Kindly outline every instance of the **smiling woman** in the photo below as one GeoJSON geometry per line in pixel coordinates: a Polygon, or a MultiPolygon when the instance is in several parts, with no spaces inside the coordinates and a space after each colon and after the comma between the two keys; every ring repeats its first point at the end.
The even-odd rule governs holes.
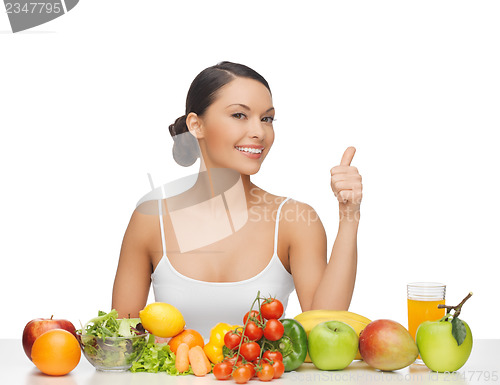
{"type": "MultiPolygon", "coordinates": [[[[242,81],[249,82],[252,90],[257,92],[256,97],[264,97],[263,101],[271,104],[263,114],[273,113],[269,116],[263,118],[265,122],[271,124],[274,118],[274,109],[270,100],[271,92],[267,81],[257,73],[248,67],[225,62],[213,67],[208,68],[200,73],[193,81],[189,90],[186,102],[186,115],[181,116],[168,128],[174,140],[173,155],[175,160],[182,166],[191,166],[199,156],[199,144],[196,140],[197,136],[187,125],[198,128],[196,118],[205,117],[205,124],[218,125],[223,129],[229,125],[234,124],[234,120],[248,120],[250,113],[256,113],[248,105],[241,103],[231,103],[235,100],[247,100],[246,88],[233,83],[242,81]],[[192,135],[180,135],[191,131],[192,135]],[[223,86],[225,92],[219,92],[223,86]],[[208,109],[212,109],[211,113],[206,113],[208,109]]],[[[221,135],[213,130],[206,130],[211,134],[210,138],[221,135]]]]}
{"type": "Polygon", "coordinates": [[[136,316],[146,303],[151,281],[156,301],[170,303],[181,311],[188,327],[197,330],[205,337],[216,323],[221,321],[238,325],[258,291],[278,298],[286,307],[290,293],[295,289],[303,311],[315,309],[348,309],[353,292],[357,260],[356,242],[361,198],[361,177],[356,168],[350,165],[355,149],[347,148],[340,165],[331,169],[332,190],[339,201],[340,217],[339,231],[328,265],[325,230],[315,211],[307,204],[270,193],[252,183],[250,177],[259,171],[275,140],[273,125],[275,112],[270,87],[264,78],[249,67],[237,63],[223,62],[202,71],[193,81],[187,95],[185,115],[178,118],[168,129],[174,140],[173,157],[181,166],[191,166],[200,157],[200,169],[195,183],[182,191],[168,194],[162,185],[162,196],[142,199],[132,216],[124,238],[114,285],[112,306],[123,316],[136,316]]]}

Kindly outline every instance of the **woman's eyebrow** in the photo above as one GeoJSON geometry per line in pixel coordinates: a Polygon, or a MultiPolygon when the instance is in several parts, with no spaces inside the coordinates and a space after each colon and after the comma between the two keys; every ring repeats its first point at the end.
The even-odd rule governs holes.
{"type": "MultiPolygon", "coordinates": [[[[226,109],[234,105],[237,105],[242,107],[248,110],[251,110],[247,105],[239,103],[235,103],[237,104],[232,104],[226,107],[226,109]]],[[[265,111],[265,113],[269,112],[275,109],[276,108],[273,107],[269,108],[269,109],[265,111]]]]}

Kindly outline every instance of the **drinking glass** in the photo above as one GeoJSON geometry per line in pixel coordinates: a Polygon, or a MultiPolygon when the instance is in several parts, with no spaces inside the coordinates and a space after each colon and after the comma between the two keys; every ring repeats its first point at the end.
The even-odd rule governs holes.
{"type": "MultiPolygon", "coordinates": [[[[422,322],[438,320],[445,315],[445,308],[438,308],[439,304],[445,304],[446,285],[435,282],[415,282],[407,284],[408,321],[408,331],[416,342],[416,333],[419,326],[422,322]]],[[[424,365],[419,354],[415,362],[417,364],[424,365]]]]}
{"type": "Polygon", "coordinates": [[[415,339],[417,330],[420,324],[425,321],[431,321],[441,319],[445,314],[445,308],[438,308],[439,303],[445,305],[445,299],[446,285],[435,282],[415,282],[407,284],[408,321],[408,329],[413,338],[415,339]]]}

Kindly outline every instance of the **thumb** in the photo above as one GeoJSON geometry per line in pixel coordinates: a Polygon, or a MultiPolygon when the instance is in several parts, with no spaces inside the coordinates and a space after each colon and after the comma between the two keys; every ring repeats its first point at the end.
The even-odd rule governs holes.
{"type": "Polygon", "coordinates": [[[340,165],[342,165],[349,166],[353,158],[356,151],[355,147],[349,146],[345,151],[342,157],[340,165]]]}

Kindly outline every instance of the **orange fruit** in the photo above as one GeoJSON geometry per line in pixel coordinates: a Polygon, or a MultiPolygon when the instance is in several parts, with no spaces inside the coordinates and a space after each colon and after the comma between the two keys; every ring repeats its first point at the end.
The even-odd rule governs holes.
{"type": "Polygon", "coordinates": [[[79,343],[73,334],[63,329],[52,329],[40,335],[33,344],[32,349],[32,360],[39,370],[46,374],[55,376],[67,374],[75,368],[79,362],[81,357],[81,351],[79,343]]]}
{"type": "Polygon", "coordinates": [[[178,346],[182,343],[185,343],[191,348],[195,346],[200,346],[202,349],[204,346],[204,340],[201,334],[195,330],[191,329],[186,329],[182,331],[182,332],[171,338],[168,344],[172,352],[175,354],[177,351],[178,346]]]}

